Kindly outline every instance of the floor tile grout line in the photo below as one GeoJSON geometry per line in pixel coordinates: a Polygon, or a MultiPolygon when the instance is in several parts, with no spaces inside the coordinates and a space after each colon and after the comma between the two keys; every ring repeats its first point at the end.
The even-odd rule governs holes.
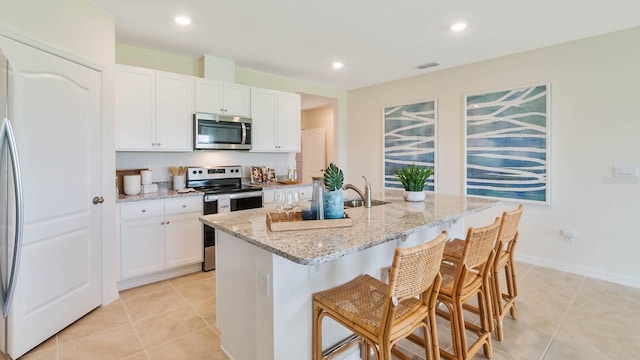
{"type": "Polygon", "coordinates": [[[563,324],[567,316],[574,304],[576,299],[582,288],[587,278],[586,276],[582,276],[582,279],[567,308],[561,318],[556,329],[542,355],[540,360],[544,360],[559,331],[563,324]]]}
{"type": "MultiPolygon", "coordinates": [[[[195,307],[192,302],[189,302],[188,300],[180,290],[175,287],[174,284],[171,284],[174,288],[192,309],[201,319],[209,329],[211,329],[217,336],[221,336],[220,335],[219,331],[210,324],[204,318],[204,317],[195,307]]],[[[201,301],[205,301],[209,299],[210,298],[206,298],[201,301]]],[[[215,275],[214,275],[210,277],[215,277],[215,275]]],[[[213,299],[216,296],[212,296],[213,299]]],[[[201,280],[203,279],[199,279],[197,280],[201,280]]]]}
{"type": "Polygon", "coordinates": [[[146,358],[150,360],[149,355],[145,346],[141,339],[141,338],[137,329],[134,322],[133,321],[125,304],[122,300],[122,305],[132,328],[142,348],[146,358]]]}

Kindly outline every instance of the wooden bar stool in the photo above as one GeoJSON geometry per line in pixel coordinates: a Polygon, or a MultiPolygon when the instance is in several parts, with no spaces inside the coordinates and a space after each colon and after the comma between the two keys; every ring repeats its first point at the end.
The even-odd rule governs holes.
{"type": "MultiPolygon", "coordinates": [[[[322,348],[322,318],[327,317],[333,319],[353,332],[366,345],[361,348],[362,359],[369,359],[369,354],[372,349],[377,360],[390,360],[392,348],[401,339],[406,337],[421,327],[424,332],[425,354],[427,359],[438,360],[439,356],[437,335],[435,323],[435,306],[441,280],[439,270],[446,237],[446,231],[431,241],[406,249],[396,248],[390,272],[388,285],[368,275],[361,275],[347,283],[331,289],[313,294],[313,319],[312,356],[313,360],[323,359],[322,348]]],[[[412,359],[401,355],[394,348],[394,353],[408,359],[412,359]]]]}
{"type": "Polygon", "coordinates": [[[523,205],[520,204],[517,209],[512,211],[503,213],[501,223],[495,248],[496,257],[495,257],[492,281],[493,287],[493,302],[494,316],[496,324],[496,338],[501,342],[503,338],[503,320],[508,310],[515,320],[517,317],[516,301],[517,293],[514,253],[518,237],[518,227],[523,211],[523,205]],[[499,273],[503,268],[507,287],[507,292],[503,293],[500,288],[499,273]]]}
{"type": "MultiPolygon", "coordinates": [[[[503,212],[497,238],[494,249],[495,257],[493,268],[491,282],[492,287],[491,291],[493,315],[495,322],[496,336],[497,340],[502,341],[503,337],[503,320],[508,310],[515,320],[517,316],[517,312],[515,300],[517,296],[517,282],[516,282],[514,253],[518,235],[518,227],[524,209],[521,203],[516,210],[503,212]],[[499,278],[500,272],[504,268],[507,287],[507,293],[502,293],[499,278]]],[[[464,240],[458,239],[454,239],[445,246],[443,258],[448,261],[455,262],[459,261],[464,245],[464,240]]]]}
{"type": "Polygon", "coordinates": [[[440,270],[442,277],[442,283],[437,302],[446,306],[447,311],[440,308],[436,308],[436,314],[450,321],[454,353],[440,349],[440,355],[447,359],[466,360],[471,359],[483,347],[486,357],[493,358],[491,343],[492,320],[490,279],[495,254],[493,249],[500,223],[500,218],[496,218],[494,223],[485,227],[469,228],[461,255],[456,262],[443,261],[440,270]],[[480,327],[464,320],[463,309],[467,309],[467,301],[477,296],[478,304],[477,312],[480,318],[480,327]],[[466,330],[474,333],[479,337],[471,345],[467,346],[466,330]]]}

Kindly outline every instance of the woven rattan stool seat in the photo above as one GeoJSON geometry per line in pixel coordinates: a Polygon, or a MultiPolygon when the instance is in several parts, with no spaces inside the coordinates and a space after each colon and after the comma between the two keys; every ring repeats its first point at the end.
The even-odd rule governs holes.
{"type": "MultiPolygon", "coordinates": [[[[317,293],[313,298],[318,302],[326,309],[333,310],[355,324],[364,328],[373,334],[378,335],[381,329],[380,327],[388,288],[386,284],[366,274],[358,277],[342,285],[323,292],[317,293]]],[[[422,302],[416,298],[412,298],[398,304],[397,310],[394,315],[394,321],[398,322],[421,306],[422,302]]]]}

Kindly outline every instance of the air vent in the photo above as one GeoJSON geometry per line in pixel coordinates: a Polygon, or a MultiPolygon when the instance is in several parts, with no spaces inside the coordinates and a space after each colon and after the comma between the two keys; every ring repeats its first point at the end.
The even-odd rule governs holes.
{"type": "Polygon", "coordinates": [[[429,63],[428,63],[416,66],[416,68],[421,70],[429,68],[438,66],[440,64],[436,62],[431,62],[429,63]]]}

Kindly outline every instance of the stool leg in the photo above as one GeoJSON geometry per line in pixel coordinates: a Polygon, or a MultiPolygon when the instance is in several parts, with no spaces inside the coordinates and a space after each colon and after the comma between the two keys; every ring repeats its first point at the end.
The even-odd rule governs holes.
{"type": "Polygon", "coordinates": [[[493,286],[493,303],[494,311],[493,311],[496,322],[496,332],[495,334],[498,341],[503,341],[503,331],[502,322],[504,309],[502,305],[502,291],[500,287],[499,274],[500,269],[496,269],[492,280],[493,286]]]}
{"type": "MultiPolygon", "coordinates": [[[[511,256],[505,268],[507,284],[508,289],[507,289],[510,299],[515,299],[517,295],[517,288],[515,271],[514,264],[512,256],[511,256]]],[[[513,301],[513,305],[511,306],[510,311],[511,316],[515,319],[517,318],[517,312],[516,308],[515,301],[513,301]]]]}
{"type": "Polygon", "coordinates": [[[312,333],[312,360],[322,360],[322,330],[321,326],[322,318],[322,310],[314,300],[313,305],[312,333]]]}

